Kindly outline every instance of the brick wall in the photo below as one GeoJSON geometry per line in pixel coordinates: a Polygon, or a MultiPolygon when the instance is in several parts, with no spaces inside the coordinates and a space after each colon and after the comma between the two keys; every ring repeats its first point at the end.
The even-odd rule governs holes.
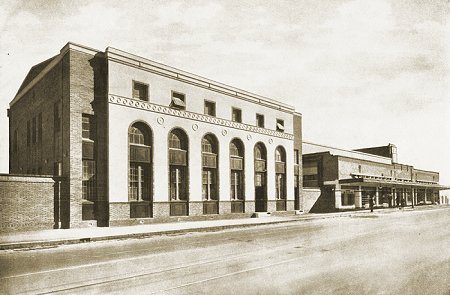
{"type": "Polygon", "coordinates": [[[41,229],[52,229],[55,222],[55,217],[54,202],[55,194],[54,185],[55,183],[51,177],[18,176],[12,175],[0,175],[0,232],[25,231],[41,229]]]}

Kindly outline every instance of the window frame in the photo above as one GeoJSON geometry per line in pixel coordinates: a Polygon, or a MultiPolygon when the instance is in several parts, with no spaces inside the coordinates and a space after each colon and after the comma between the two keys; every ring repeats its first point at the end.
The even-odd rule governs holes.
{"type": "Polygon", "coordinates": [[[170,106],[173,108],[181,110],[186,110],[186,94],[178,91],[171,90],[171,102],[170,106]],[[184,104],[184,106],[180,106],[174,103],[173,97],[181,100],[184,104]],[[178,97],[174,96],[174,94],[178,95],[182,95],[183,97],[183,99],[182,99],[178,97]]]}
{"type": "Polygon", "coordinates": [[[232,107],[231,116],[231,121],[239,123],[242,123],[242,109],[236,107],[232,107]],[[234,118],[234,114],[236,110],[237,111],[239,115],[239,120],[235,120],[234,118]]]}
{"type": "Polygon", "coordinates": [[[216,117],[216,103],[215,101],[207,100],[205,98],[204,103],[204,114],[207,115],[214,117],[216,117]],[[206,108],[207,104],[210,104],[213,108],[213,114],[206,112],[206,108]]]}
{"type": "Polygon", "coordinates": [[[149,84],[141,82],[136,80],[132,80],[132,96],[130,96],[134,99],[142,101],[149,101],[149,95],[150,89],[149,84]],[[145,99],[143,99],[140,97],[136,97],[135,94],[135,87],[136,85],[140,85],[145,87],[145,99]]]}
{"type": "Polygon", "coordinates": [[[276,131],[279,132],[284,132],[285,130],[284,120],[282,119],[277,118],[276,121],[276,131]],[[279,127],[280,124],[283,128],[282,129],[280,128],[279,127]]]}
{"type": "Polygon", "coordinates": [[[257,113],[256,114],[256,126],[260,128],[265,128],[265,118],[263,114],[257,113]],[[258,119],[262,119],[262,124],[260,124],[260,120],[258,119]]]}

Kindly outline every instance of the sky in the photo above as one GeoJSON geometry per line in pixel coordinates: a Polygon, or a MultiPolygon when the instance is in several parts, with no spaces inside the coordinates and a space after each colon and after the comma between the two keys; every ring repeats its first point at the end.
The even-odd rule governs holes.
{"type": "Polygon", "coordinates": [[[412,165],[416,168],[441,172],[440,183],[450,185],[450,0],[347,0],[249,1],[238,0],[216,1],[211,0],[175,1],[100,0],[58,1],[4,1],[0,1],[0,172],[8,173],[8,122],[6,111],[31,66],[55,55],[69,41],[102,50],[110,46],[233,86],[293,105],[303,116],[303,140],[348,149],[393,144],[397,145],[399,162],[412,165]]]}

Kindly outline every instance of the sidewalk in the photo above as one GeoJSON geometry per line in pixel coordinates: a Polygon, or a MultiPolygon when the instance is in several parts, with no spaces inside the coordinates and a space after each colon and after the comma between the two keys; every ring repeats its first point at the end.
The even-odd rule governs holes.
{"type": "MultiPolygon", "coordinates": [[[[0,250],[27,248],[42,248],[55,246],[65,244],[71,244],[98,241],[137,238],[143,238],[158,235],[165,235],[207,231],[217,231],[227,229],[254,226],[269,224],[275,224],[315,219],[333,218],[358,214],[366,214],[371,212],[368,210],[355,211],[315,214],[310,214],[274,216],[257,218],[221,219],[217,220],[193,221],[154,224],[138,225],[115,227],[98,227],[84,228],[62,229],[55,229],[27,232],[8,233],[0,235],[0,250]]],[[[385,213],[399,211],[395,208],[388,209],[376,209],[375,213],[385,213]]]]}

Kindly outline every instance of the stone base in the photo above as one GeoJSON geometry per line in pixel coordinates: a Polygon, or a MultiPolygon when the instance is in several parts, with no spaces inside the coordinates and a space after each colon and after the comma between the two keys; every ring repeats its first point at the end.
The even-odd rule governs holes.
{"type": "Polygon", "coordinates": [[[276,208],[276,200],[267,200],[267,212],[272,212],[277,211],[276,208]]]}
{"type": "Polygon", "coordinates": [[[191,201],[190,203],[189,201],[189,206],[188,215],[191,216],[196,216],[203,215],[203,201],[191,201]]]}
{"type": "Polygon", "coordinates": [[[247,213],[251,213],[255,212],[255,201],[251,200],[253,201],[245,201],[245,212],[247,213]]]}
{"type": "Polygon", "coordinates": [[[231,201],[220,201],[219,204],[219,214],[226,214],[231,213],[231,201]]]}

